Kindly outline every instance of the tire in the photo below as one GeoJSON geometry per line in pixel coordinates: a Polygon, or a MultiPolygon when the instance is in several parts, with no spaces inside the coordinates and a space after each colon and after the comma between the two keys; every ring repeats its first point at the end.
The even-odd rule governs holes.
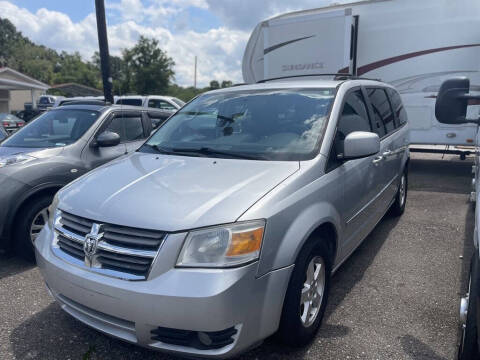
{"type": "Polygon", "coordinates": [[[458,357],[459,360],[473,360],[479,358],[478,346],[477,339],[478,333],[476,320],[477,316],[477,299],[479,288],[479,283],[478,262],[472,257],[469,276],[469,288],[467,296],[468,301],[467,314],[465,323],[461,330],[462,331],[461,336],[458,357]]]}
{"type": "Polygon", "coordinates": [[[42,227],[48,220],[48,209],[54,197],[50,195],[42,195],[44,196],[34,198],[23,206],[16,218],[14,237],[14,248],[17,254],[29,261],[35,261],[34,245],[33,247],[34,238],[31,235],[31,230],[34,234],[38,235],[42,227]]]}
{"type": "Polygon", "coordinates": [[[400,216],[404,213],[407,199],[408,187],[408,173],[406,168],[401,176],[399,186],[395,198],[394,202],[391,207],[391,211],[394,216],[400,216]]]}
{"type": "Polygon", "coordinates": [[[330,287],[331,257],[326,241],[319,239],[316,241],[311,241],[306,244],[298,256],[293,270],[285,297],[279,329],[277,333],[278,338],[283,344],[294,347],[300,347],[306,345],[314,339],[317,333],[324,315],[330,287]],[[323,263],[323,268],[313,267],[314,271],[319,268],[317,282],[321,282],[320,278],[322,273],[324,274],[323,291],[321,298],[318,290],[316,291],[312,290],[309,295],[305,284],[308,282],[309,277],[307,272],[314,262],[323,263]],[[311,299],[311,312],[305,309],[305,303],[301,303],[302,296],[304,300],[311,299]],[[312,319],[315,308],[316,314],[312,319]]]}

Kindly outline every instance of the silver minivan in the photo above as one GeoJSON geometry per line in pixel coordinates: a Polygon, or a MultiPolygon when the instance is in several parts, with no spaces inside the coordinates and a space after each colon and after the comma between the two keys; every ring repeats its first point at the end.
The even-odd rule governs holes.
{"type": "Polygon", "coordinates": [[[51,294],[66,312],[97,330],[148,348],[192,356],[224,358],[234,356],[256,345],[275,332],[287,345],[302,346],[315,337],[325,311],[332,275],[357,247],[389,210],[395,215],[403,214],[407,193],[407,173],[409,160],[407,118],[399,95],[394,88],[381,82],[359,79],[325,80],[311,78],[270,81],[209,92],[191,101],[159,128],[135,153],[124,156],[85,175],[59,191],[50,209],[50,219],[35,242],[37,261],[51,294]]]}

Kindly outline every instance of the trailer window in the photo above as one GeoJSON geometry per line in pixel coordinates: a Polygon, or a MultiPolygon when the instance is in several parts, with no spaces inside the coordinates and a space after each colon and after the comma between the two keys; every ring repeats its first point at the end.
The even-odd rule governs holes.
{"type": "Polygon", "coordinates": [[[399,123],[398,125],[401,126],[407,122],[407,114],[402,102],[401,97],[398,92],[393,89],[390,88],[386,90],[389,94],[394,112],[395,113],[399,123]]]}
{"type": "Polygon", "coordinates": [[[372,106],[375,118],[374,121],[374,131],[376,131],[381,138],[395,130],[394,115],[389,101],[386,93],[384,89],[378,88],[367,88],[367,92],[372,106]]]}

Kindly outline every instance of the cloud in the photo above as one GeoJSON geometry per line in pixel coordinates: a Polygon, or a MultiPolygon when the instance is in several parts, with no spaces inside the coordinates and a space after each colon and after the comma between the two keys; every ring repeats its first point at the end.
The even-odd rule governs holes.
{"type": "MultiPolygon", "coordinates": [[[[108,26],[110,53],[114,55],[120,55],[122,49],[132,47],[141,35],[158,40],[160,45],[175,62],[176,82],[181,85],[188,86],[193,85],[194,63],[194,57],[198,55],[198,86],[206,86],[211,79],[222,80],[231,80],[235,82],[241,82],[241,59],[249,34],[238,30],[232,30],[222,27],[201,33],[189,30],[173,35],[170,30],[162,26],[154,26],[140,25],[136,19],[126,19],[122,22],[108,26]]],[[[35,13],[19,7],[7,1],[0,1],[0,7],[2,11],[2,17],[7,18],[26,36],[36,43],[40,44],[62,51],[72,52],[77,51],[88,61],[98,48],[95,14],[91,14],[78,23],[74,23],[66,14],[41,8],[35,13]]],[[[170,0],[170,4],[196,4],[200,6],[205,6],[202,0],[170,0]]],[[[132,4],[137,0],[125,0],[132,4]]],[[[161,2],[164,0],[155,0],[161,2]]]]}
{"type": "Polygon", "coordinates": [[[205,0],[148,0],[143,2],[140,0],[120,0],[120,2],[110,2],[106,3],[106,9],[115,12],[120,21],[125,21],[132,20],[138,23],[146,22],[147,24],[165,25],[175,17],[191,7],[207,9],[208,5],[205,0]]]}

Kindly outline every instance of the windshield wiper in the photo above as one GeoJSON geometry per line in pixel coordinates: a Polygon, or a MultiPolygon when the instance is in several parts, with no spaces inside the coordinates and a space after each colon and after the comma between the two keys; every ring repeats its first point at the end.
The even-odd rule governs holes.
{"type": "Polygon", "coordinates": [[[210,155],[227,156],[229,157],[243,159],[258,160],[265,159],[261,156],[255,155],[249,155],[241,153],[227,151],[219,150],[214,149],[206,147],[199,148],[174,148],[170,149],[175,153],[184,153],[193,154],[210,155]]]}
{"type": "Polygon", "coordinates": [[[145,144],[145,146],[147,146],[153,149],[157,152],[161,154],[175,155],[176,153],[173,151],[167,148],[162,147],[158,145],[145,144]]]}

